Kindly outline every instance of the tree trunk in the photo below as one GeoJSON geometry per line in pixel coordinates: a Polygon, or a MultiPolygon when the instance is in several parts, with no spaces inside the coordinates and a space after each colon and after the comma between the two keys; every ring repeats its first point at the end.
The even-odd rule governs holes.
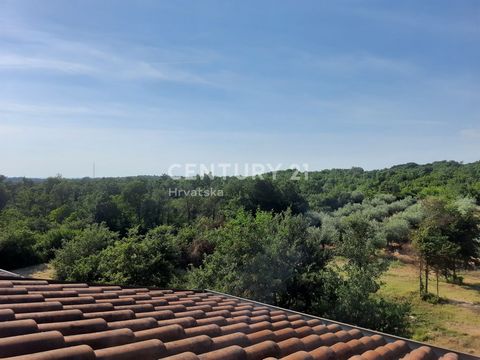
{"type": "Polygon", "coordinates": [[[429,270],[428,263],[426,263],[425,266],[425,293],[428,294],[428,283],[429,279],[428,278],[429,270]]]}
{"type": "Polygon", "coordinates": [[[437,268],[436,275],[436,287],[437,297],[439,297],[439,271],[437,268]]]}
{"type": "Polygon", "coordinates": [[[423,260],[421,257],[419,260],[419,290],[420,296],[422,295],[424,291],[424,287],[422,278],[423,270],[423,260]]]}

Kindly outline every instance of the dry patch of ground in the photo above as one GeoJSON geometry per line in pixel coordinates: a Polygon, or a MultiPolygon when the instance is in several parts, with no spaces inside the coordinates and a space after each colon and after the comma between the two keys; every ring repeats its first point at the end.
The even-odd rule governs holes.
{"type": "Polygon", "coordinates": [[[52,265],[48,264],[39,264],[37,265],[31,266],[14,270],[13,271],[13,272],[22,276],[25,277],[44,279],[53,279],[54,277],[54,270],[52,265]]]}

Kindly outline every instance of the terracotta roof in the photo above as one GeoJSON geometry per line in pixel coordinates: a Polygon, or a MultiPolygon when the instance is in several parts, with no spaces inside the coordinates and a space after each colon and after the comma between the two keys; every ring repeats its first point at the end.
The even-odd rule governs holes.
{"type": "Polygon", "coordinates": [[[383,359],[434,360],[474,359],[470,355],[454,353],[386,335],[272,307],[262,304],[209,291],[180,291],[143,288],[128,288],[117,286],[88,285],[83,283],[61,283],[53,281],[11,278],[0,280],[0,358],[32,360],[88,360],[92,359],[109,360],[177,359],[192,360],[271,360],[275,359],[304,360],[383,359]]]}

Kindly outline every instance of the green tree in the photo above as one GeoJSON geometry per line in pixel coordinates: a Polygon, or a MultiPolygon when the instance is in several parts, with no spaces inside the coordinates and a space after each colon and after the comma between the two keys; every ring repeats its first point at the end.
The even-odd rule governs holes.
{"type": "Polygon", "coordinates": [[[119,284],[154,286],[165,287],[169,285],[173,278],[177,269],[180,255],[179,249],[176,245],[172,227],[160,226],[151,230],[144,236],[139,234],[137,229],[132,229],[127,236],[127,237],[117,241],[112,245],[100,252],[99,271],[100,275],[99,280],[119,284]]]}
{"type": "Polygon", "coordinates": [[[35,235],[31,230],[20,224],[13,223],[9,226],[1,229],[0,234],[0,268],[8,270],[15,269],[35,264],[38,262],[38,257],[34,250],[35,240],[35,235]]]}
{"type": "Polygon", "coordinates": [[[422,201],[422,206],[424,217],[414,235],[414,245],[417,250],[419,259],[419,290],[421,295],[428,294],[428,283],[430,270],[434,270],[437,277],[437,290],[438,288],[438,276],[441,272],[447,279],[457,280],[456,270],[460,266],[466,268],[470,261],[474,261],[478,253],[480,230],[480,212],[473,200],[462,198],[453,200],[446,198],[431,197],[422,201]]]}
{"type": "Polygon", "coordinates": [[[53,263],[57,276],[60,280],[93,282],[99,279],[101,275],[98,268],[101,259],[100,252],[118,240],[118,233],[110,231],[104,223],[89,225],[82,231],[65,244],[65,246],[57,251],[53,263]]]}
{"type": "Polygon", "coordinates": [[[65,243],[73,239],[79,232],[78,230],[72,229],[67,226],[63,225],[56,228],[51,229],[45,233],[38,235],[36,242],[34,246],[35,252],[39,257],[42,261],[46,262],[54,258],[56,251],[64,246],[65,243]]]}
{"type": "Polygon", "coordinates": [[[439,296],[438,289],[438,276],[441,271],[446,269],[451,258],[455,257],[459,250],[458,246],[449,241],[448,237],[441,234],[441,229],[431,225],[433,224],[424,223],[416,232],[414,238],[414,245],[419,255],[419,290],[421,295],[423,296],[429,293],[429,276],[431,269],[435,270],[437,285],[437,296],[439,296]]]}
{"type": "Polygon", "coordinates": [[[377,235],[377,226],[360,214],[354,214],[343,220],[340,238],[336,246],[336,252],[343,260],[333,266],[334,271],[331,271],[322,291],[329,295],[322,300],[328,302],[324,309],[326,316],[342,321],[382,331],[398,334],[406,335],[408,326],[407,316],[410,305],[402,303],[396,304],[379,298],[376,294],[380,287],[379,277],[387,268],[387,263],[377,255],[378,250],[382,248],[382,244],[377,235]]]}
{"type": "Polygon", "coordinates": [[[259,211],[254,215],[244,211],[240,211],[221,228],[212,231],[211,235],[214,240],[215,249],[213,253],[207,255],[201,267],[190,270],[189,279],[191,286],[202,288],[210,288],[236,295],[247,297],[276,304],[283,304],[290,301],[294,306],[311,303],[308,292],[299,290],[308,277],[302,277],[307,269],[322,266],[323,262],[317,262],[317,253],[322,249],[318,246],[312,247],[313,243],[309,243],[307,230],[308,224],[305,218],[293,215],[289,212],[275,215],[271,213],[259,211]],[[300,299],[300,294],[306,298],[300,299]]]}
{"type": "Polygon", "coordinates": [[[408,221],[399,216],[393,216],[384,221],[383,226],[383,234],[385,237],[386,242],[389,247],[392,248],[398,247],[406,243],[410,240],[411,227],[408,221]]]}
{"type": "Polygon", "coordinates": [[[8,196],[7,189],[4,183],[2,182],[4,181],[1,175],[0,176],[0,212],[6,205],[8,200],[8,196]]]}
{"type": "Polygon", "coordinates": [[[119,204],[118,196],[108,196],[105,194],[103,194],[96,204],[94,211],[94,220],[96,223],[100,223],[104,222],[111,230],[120,232],[125,233],[128,227],[128,221],[119,204]]]}
{"type": "Polygon", "coordinates": [[[131,222],[138,224],[141,218],[141,206],[144,199],[148,192],[147,183],[143,180],[134,180],[127,183],[122,192],[121,198],[125,205],[125,210],[128,210],[129,215],[132,219],[131,222]]]}

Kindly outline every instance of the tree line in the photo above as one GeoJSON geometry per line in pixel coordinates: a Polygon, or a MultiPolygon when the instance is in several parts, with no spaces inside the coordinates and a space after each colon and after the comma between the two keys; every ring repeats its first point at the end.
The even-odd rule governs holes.
{"type": "Polygon", "coordinates": [[[437,162],[425,165],[407,164],[381,170],[365,171],[360,168],[327,170],[311,173],[297,181],[291,181],[292,170],[243,179],[202,176],[191,179],[156,176],[92,179],[66,179],[59,177],[35,180],[0,177],[0,268],[13,269],[38,263],[52,262],[58,279],[185,288],[209,288],[396,334],[408,335],[408,304],[389,302],[378,295],[381,275],[386,271],[392,254],[406,247],[413,247],[419,270],[419,293],[425,298],[429,298],[429,273],[453,282],[461,282],[458,270],[478,265],[480,184],[480,163],[437,162]],[[222,189],[222,196],[172,196],[170,189],[203,189],[222,189]]]}

